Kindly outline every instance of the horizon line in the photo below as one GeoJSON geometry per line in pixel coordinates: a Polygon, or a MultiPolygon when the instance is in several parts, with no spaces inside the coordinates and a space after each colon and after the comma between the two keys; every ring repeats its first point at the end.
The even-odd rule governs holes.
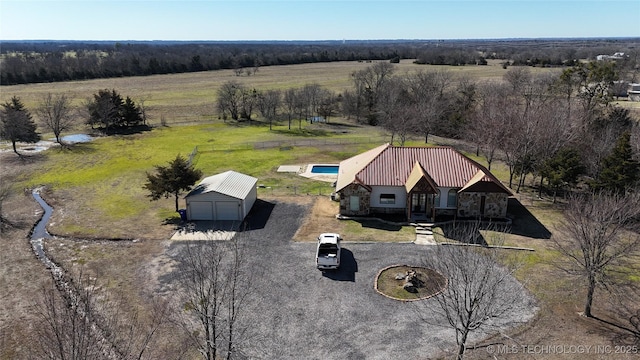
{"type": "Polygon", "coordinates": [[[211,39],[207,40],[201,39],[191,39],[187,40],[183,39],[105,39],[98,40],[94,39],[48,39],[44,38],[38,39],[0,39],[0,42],[354,42],[371,41],[376,42],[391,41],[395,42],[402,41],[475,41],[508,40],[570,40],[574,39],[579,40],[618,39],[636,39],[640,40],[640,36],[634,35],[628,36],[579,36],[573,37],[569,36],[547,37],[514,37],[492,38],[413,38],[361,39],[317,39],[313,40],[305,39],[291,39],[287,40],[277,39],[264,39],[260,40],[254,39],[239,39],[229,40],[211,39]]]}

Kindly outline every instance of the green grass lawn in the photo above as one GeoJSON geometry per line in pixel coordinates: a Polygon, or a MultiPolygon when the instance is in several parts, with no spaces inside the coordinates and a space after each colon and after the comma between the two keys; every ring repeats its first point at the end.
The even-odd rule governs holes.
{"type": "Polygon", "coordinates": [[[229,170],[235,170],[258,178],[260,184],[265,186],[260,195],[294,195],[298,194],[327,195],[332,191],[330,183],[308,179],[291,173],[277,173],[277,167],[286,164],[306,164],[314,162],[336,163],[365,149],[379,145],[375,143],[369,144],[346,145],[351,142],[358,142],[365,138],[378,138],[376,129],[362,127],[357,133],[341,134],[329,131],[332,125],[325,124],[308,128],[308,132],[296,130],[289,131],[285,125],[277,125],[272,132],[268,127],[256,122],[250,126],[216,122],[206,124],[155,128],[149,131],[133,135],[101,137],[89,143],[79,144],[69,149],[53,148],[45,152],[44,159],[32,173],[25,174],[20,183],[22,187],[48,186],[55,194],[64,194],[65,201],[75,204],[66,218],[55,225],[57,233],[78,236],[89,235],[93,236],[99,233],[113,234],[117,237],[126,237],[133,227],[127,223],[145,224],[150,227],[167,219],[176,219],[172,199],[150,202],[143,187],[147,172],[153,172],[156,165],[165,165],[179,154],[187,158],[197,145],[199,151],[194,165],[206,176],[229,170]],[[290,142],[306,136],[311,130],[322,145],[329,140],[346,143],[339,146],[310,146],[276,147],[254,150],[252,144],[270,141],[290,142]],[[121,228],[112,224],[121,224],[121,228]]]}
{"type": "MultiPolygon", "coordinates": [[[[25,174],[19,186],[28,187],[46,185],[73,206],[54,226],[62,233],[79,235],[105,232],[95,229],[103,226],[109,232],[121,225],[117,235],[126,237],[132,230],[131,222],[144,223],[150,228],[160,220],[176,219],[171,199],[150,202],[142,188],[146,178],[144,173],[154,171],[154,165],[165,165],[179,154],[187,157],[197,145],[199,151],[195,164],[206,176],[233,169],[256,177],[264,188],[259,189],[259,195],[328,194],[331,190],[329,184],[275,171],[279,165],[318,162],[334,163],[383,143],[380,128],[355,127],[350,123],[340,126],[330,125],[298,128],[298,122],[294,121],[290,130],[286,123],[276,124],[271,132],[265,123],[225,123],[218,119],[215,108],[217,91],[224,82],[232,80],[257,89],[285,89],[315,83],[337,93],[352,87],[351,73],[367,68],[371,64],[355,62],[327,63],[264,67],[254,76],[235,76],[231,70],[125,78],[101,79],[45,84],[5,86],[0,94],[0,101],[5,101],[14,95],[20,97],[29,110],[33,110],[44,95],[65,93],[72,101],[74,106],[81,107],[84,100],[100,89],[115,89],[124,96],[130,96],[136,101],[144,100],[154,130],[134,135],[105,137],[69,150],[50,149],[33,173],[25,174]],[[254,143],[273,141],[285,142],[312,138],[318,143],[343,139],[347,142],[365,141],[360,145],[285,146],[260,150],[251,150],[254,143]],[[171,127],[159,127],[162,118],[171,127]]],[[[416,65],[410,60],[404,60],[395,67],[397,75],[422,71],[445,70],[455,77],[462,76],[478,80],[501,78],[506,72],[498,62],[490,62],[488,66],[466,66],[460,67],[416,65]]],[[[351,230],[367,235],[368,227],[358,223],[351,230]]],[[[509,173],[498,166],[494,171],[503,182],[509,173]]],[[[407,145],[424,145],[419,137],[408,141],[407,145]]],[[[76,132],[88,131],[80,123],[76,132]]]]}

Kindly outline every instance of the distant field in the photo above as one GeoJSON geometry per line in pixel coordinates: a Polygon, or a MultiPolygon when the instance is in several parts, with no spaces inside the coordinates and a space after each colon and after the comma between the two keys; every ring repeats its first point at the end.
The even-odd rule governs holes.
{"type": "MultiPolygon", "coordinates": [[[[236,76],[232,70],[223,70],[193,73],[105,79],[24,85],[4,86],[0,88],[0,100],[3,104],[14,95],[20,97],[28,109],[34,109],[46,93],[65,93],[74,100],[74,105],[79,106],[94,93],[101,89],[116,89],[122,96],[129,96],[138,103],[140,99],[145,99],[145,105],[149,107],[150,122],[158,124],[163,116],[168,123],[185,122],[197,122],[217,117],[215,106],[217,89],[226,81],[234,80],[257,89],[285,89],[303,86],[310,83],[317,83],[326,88],[338,93],[352,87],[351,76],[353,72],[367,68],[371,63],[354,61],[265,67],[261,67],[255,75],[247,76],[236,76]]],[[[417,65],[411,60],[405,60],[395,66],[398,74],[423,71],[446,70],[457,76],[464,76],[477,80],[500,79],[507,70],[503,69],[499,60],[491,60],[487,66],[441,66],[417,65]]],[[[558,69],[529,68],[535,72],[550,72],[558,69]]]]}

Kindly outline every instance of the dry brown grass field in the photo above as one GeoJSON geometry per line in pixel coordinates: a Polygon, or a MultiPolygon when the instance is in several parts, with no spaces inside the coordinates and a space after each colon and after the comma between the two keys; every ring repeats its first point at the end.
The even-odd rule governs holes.
{"type": "MultiPolygon", "coordinates": [[[[225,82],[233,80],[258,90],[271,89],[285,89],[303,86],[310,83],[316,83],[336,93],[352,88],[351,73],[367,68],[371,63],[354,61],[281,66],[261,67],[255,75],[236,76],[232,70],[223,70],[193,73],[105,79],[24,85],[4,86],[0,92],[0,102],[4,103],[14,95],[19,97],[28,109],[33,109],[47,93],[64,93],[74,100],[74,105],[79,106],[93,94],[102,89],[116,89],[122,96],[130,96],[135,102],[145,98],[145,106],[149,107],[151,122],[158,123],[163,116],[170,122],[193,122],[210,120],[216,116],[215,103],[219,87],[225,82]]],[[[442,70],[451,72],[454,76],[465,76],[476,80],[501,78],[506,71],[497,60],[491,60],[487,66],[429,66],[413,64],[413,60],[404,60],[395,66],[397,74],[425,71],[442,70]]],[[[554,69],[531,68],[533,72],[558,71],[554,69]]]]}
{"type": "MultiPolygon", "coordinates": [[[[314,82],[338,92],[350,87],[350,74],[371,65],[364,62],[312,64],[260,68],[256,75],[238,77],[230,70],[199,73],[67,82],[61,83],[9,86],[0,88],[0,101],[4,102],[14,95],[20,97],[31,110],[46,93],[67,93],[77,105],[100,89],[113,89],[136,100],[144,98],[150,108],[151,122],[157,125],[163,116],[170,123],[199,123],[218,122],[214,104],[217,90],[224,81],[235,80],[259,89],[298,87],[314,82]]],[[[68,270],[83,268],[88,273],[101,279],[101,289],[125,297],[133,305],[144,305],[154,295],[151,291],[157,284],[158,276],[171,270],[172,265],[165,253],[173,225],[159,223],[156,218],[150,217],[146,222],[124,225],[123,219],[116,222],[98,222],[89,224],[96,232],[83,237],[67,238],[61,237],[47,242],[48,250],[68,270]],[[125,226],[133,242],[109,241],[110,233],[122,233],[112,226],[125,226]]],[[[496,343],[510,345],[554,345],[613,346],[626,344],[629,340],[624,332],[596,320],[579,316],[583,303],[583,286],[549,264],[555,255],[549,240],[521,235],[509,235],[507,244],[536,249],[526,259],[525,266],[517,276],[535,296],[540,310],[535,320],[511,333],[484,341],[481,345],[496,343]]],[[[19,226],[0,236],[0,359],[26,359],[29,355],[35,318],[34,306],[43,286],[50,282],[50,274],[33,255],[27,238],[41,211],[28,193],[17,192],[3,204],[3,211],[19,226]]],[[[371,228],[362,231],[357,224],[341,222],[335,218],[336,203],[329,201],[326,196],[286,195],[265,195],[266,201],[271,196],[279,201],[304,203],[310,210],[295,237],[295,241],[312,241],[322,229],[331,228],[342,232],[346,238],[369,240],[371,228]]],[[[76,193],[88,190],[70,188],[44,194],[46,199],[55,207],[52,228],[61,229],[60,223],[93,211],[83,203],[74,201],[76,193]]],[[[0,152],[0,177],[26,181],[48,161],[46,153],[22,160],[11,153],[0,152]]],[[[561,207],[545,200],[537,200],[527,192],[518,199],[535,218],[553,233],[558,220],[562,218],[561,207]]],[[[505,72],[497,60],[487,66],[437,67],[459,75],[479,79],[500,79],[505,72]]],[[[481,348],[467,352],[467,357],[473,359],[507,358],[511,359],[554,358],[558,356],[525,353],[494,355],[481,348]]],[[[590,359],[613,358],[637,358],[637,355],[599,354],[592,352],[562,354],[561,359],[590,359]]],[[[607,316],[611,313],[605,292],[597,292],[594,313],[608,320],[620,321],[607,316]]],[[[397,68],[398,73],[435,69],[403,61],[397,68]]],[[[390,241],[412,241],[411,234],[396,232],[390,237],[390,241]]],[[[172,208],[172,198],[151,204],[150,208],[172,208]]],[[[499,165],[495,165],[498,176],[504,177],[499,165]]],[[[312,160],[300,154],[300,162],[312,160]]],[[[534,71],[557,71],[533,68],[534,71]]],[[[113,184],[114,191],[122,188],[113,184]]]]}

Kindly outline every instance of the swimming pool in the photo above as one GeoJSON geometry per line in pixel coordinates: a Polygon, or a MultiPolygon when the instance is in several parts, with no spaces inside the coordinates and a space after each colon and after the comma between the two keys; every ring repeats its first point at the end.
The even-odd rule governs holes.
{"type": "Polygon", "coordinates": [[[338,175],[339,165],[313,165],[311,169],[311,173],[318,174],[333,174],[338,175]]]}

